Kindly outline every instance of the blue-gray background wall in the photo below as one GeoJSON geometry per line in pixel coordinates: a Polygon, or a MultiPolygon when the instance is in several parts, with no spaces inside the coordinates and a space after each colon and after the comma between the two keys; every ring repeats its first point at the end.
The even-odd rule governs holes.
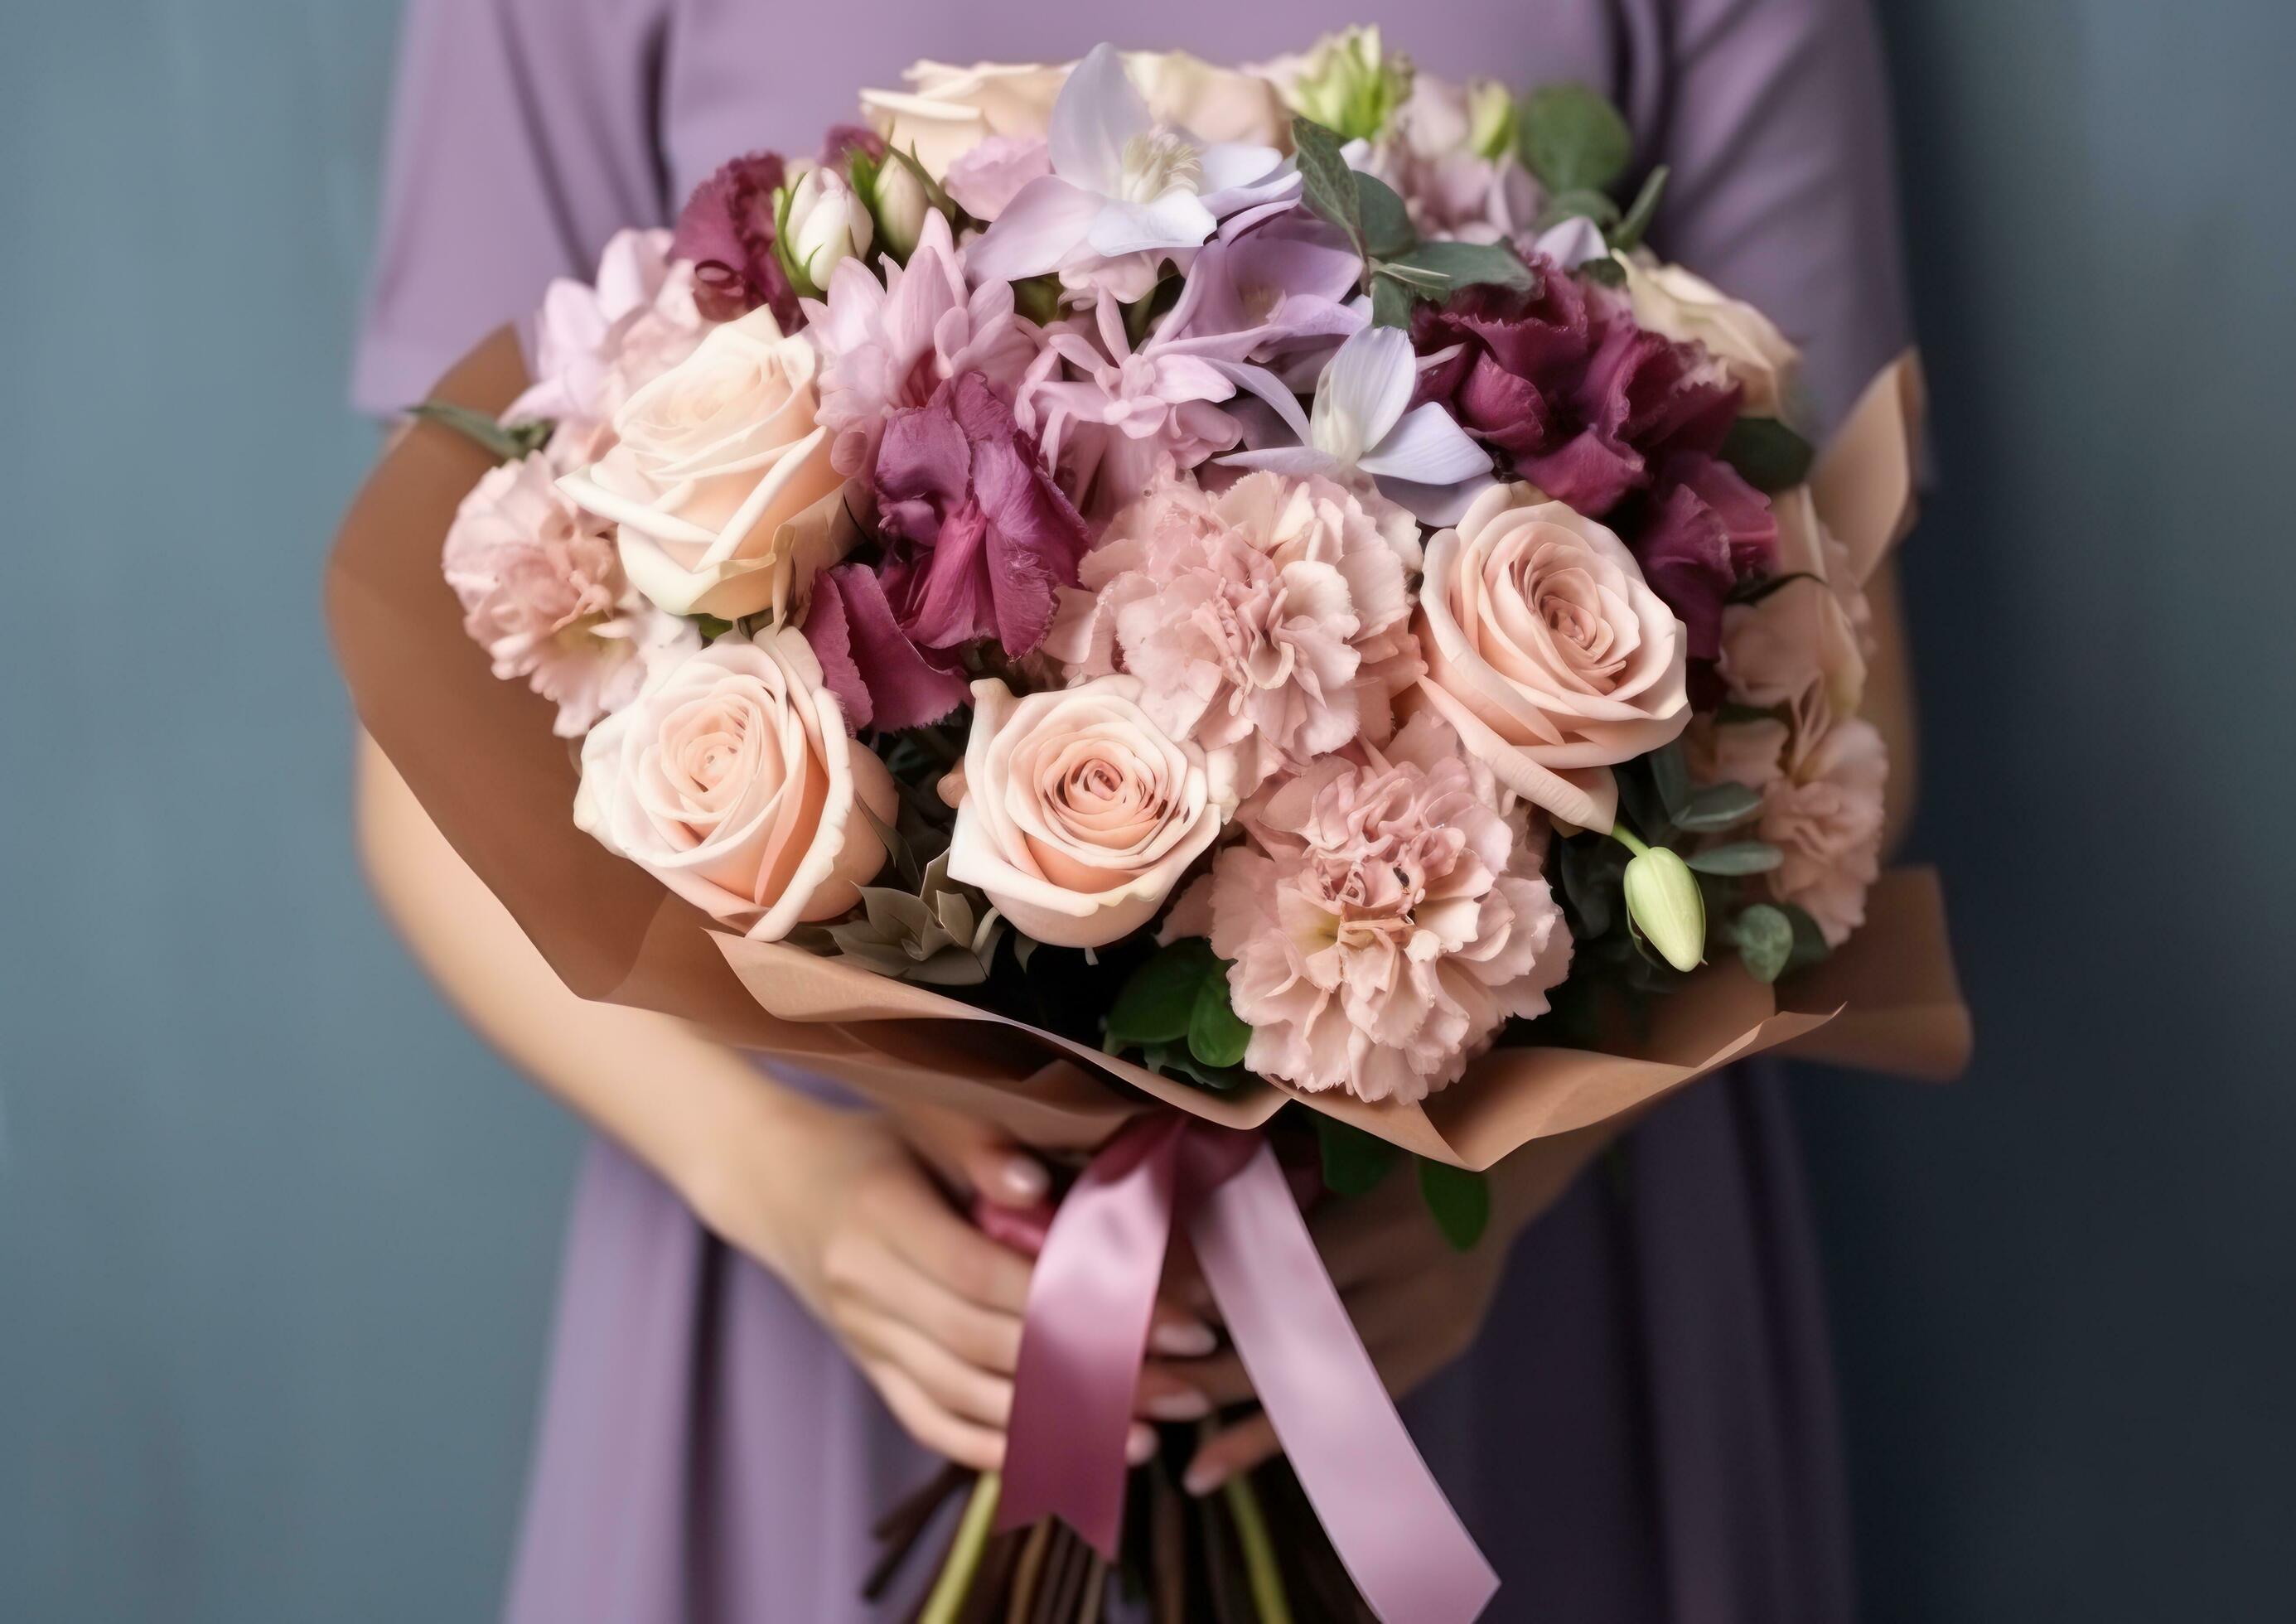
{"type": "MultiPolygon", "coordinates": [[[[374,920],[348,844],[346,711],[316,616],[321,551],[375,438],[339,406],[371,224],[395,8],[358,0],[84,0],[11,13],[0,57],[0,1617],[49,1621],[480,1619],[498,1592],[521,1476],[573,1131],[456,1028],[374,920]]],[[[2296,1070],[2285,1055],[2296,918],[2296,692],[2292,280],[2295,12],[2279,0],[1885,0],[1943,486],[1907,559],[1932,767],[1918,844],[1946,863],[1983,1052],[1958,1090],[1815,1077],[1800,1091],[1836,1308],[1868,1614],[1882,1621],[2286,1618],[2296,1456],[2296,1070]]]]}

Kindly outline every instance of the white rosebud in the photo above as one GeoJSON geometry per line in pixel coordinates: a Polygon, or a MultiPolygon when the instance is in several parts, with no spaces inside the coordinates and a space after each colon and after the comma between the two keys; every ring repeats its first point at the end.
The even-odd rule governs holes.
{"type": "Polygon", "coordinates": [[[817,297],[826,286],[832,267],[841,259],[865,254],[873,240],[873,226],[869,209],[840,173],[824,167],[808,167],[789,193],[782,241],[795,281],[809,285],[800,290],[817,297]]]}
{"type": "Polygon", "coordinates": [[[1665,847],[1642,849],[1628,861],[1624,873],[1624,895],[1630,916],[1647,941],[1677,970],[1688,972],[1702,963],[1706,930],[1704,903],[1694,874],[1679,855],[1665,847]]]}
{"type": "Polygon", "coordinates": [[[921,180],[909,163],[890,153],[876,171],[873,201],[876,226],[888,252],[905,264],[917,243],[926,215],[933,206],[921,180]]]}

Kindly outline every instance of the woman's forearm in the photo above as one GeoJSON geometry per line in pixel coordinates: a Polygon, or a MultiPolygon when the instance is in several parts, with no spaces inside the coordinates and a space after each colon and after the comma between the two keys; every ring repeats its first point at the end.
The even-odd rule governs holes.
{"type": "Polygon", "coordinates": [[[741,1056],[668,1016],[581,999],[568,990],[504,909],[454,851],[378,747],[362,734],[358,755],[357,827],[363,857],[378,898],[414,956],[471,1024],[509,1060],[658,1172],[698,1208],[706,1205],[715,1150],[733,1136],[767,1129],[772,1138],[790,1143],[824,1109],[775,1082],[741,1056]]]}

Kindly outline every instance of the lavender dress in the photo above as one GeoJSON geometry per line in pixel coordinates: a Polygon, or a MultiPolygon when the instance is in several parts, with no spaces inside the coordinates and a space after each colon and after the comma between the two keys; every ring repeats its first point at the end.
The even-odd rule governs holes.
{"type": "MultiPolygon", "coordinates": [[[[1851,1616],[1848,1533],[1822,1307],[1793,1139],[1776,1079],[1742,1072],[1688,1090],[1634,1132],[1627,1178],[1591,1174],[1521,1238],[1479,1349],[1406,1405],[1414,1434],[1505,1579],[1493,1619],[1791,1624],[1851,1616]]],[[[808,152],[864,85],[891,85],[909,60],[1034,60],[1080,54],[1106,26],[1088,6],[893,0],[802,8],[759,0],[411,0],[398,94],[384,232],[356,375],[358,401],[379,413],[407,404],[477,336],[532,306],[550,275],[586,271],[615,228],[667,220],[685,192],[729,154],[767,144],[808,152]]],[[[873,1616],[856,1598],[874,1513],[929,1470],[857,1374],[775,1279],[706,1234],[661,1184],[610,1144],[593,1145],[576,1200],[529,1504],[507,1602],[512,1624],[824,1624],[873,1616]]],[[[1865,0],[1456,0],[1387,19],[1390,40],[1445,75],[1491,74],[1523,85],[1570,77],[1609,88],[1629,111],[1646,160],[1670,163],[1675,181],[1654,238],[1670,254],[1776,314],[1808,349],[1816,403],[1831,417],[1905,338],[1882,77],[1865,0]]],[[[1230,62],[1278,53],[1350,17],[1296,0],[1159,0],[1119,44],[1185,46],[1230,62]]]]}

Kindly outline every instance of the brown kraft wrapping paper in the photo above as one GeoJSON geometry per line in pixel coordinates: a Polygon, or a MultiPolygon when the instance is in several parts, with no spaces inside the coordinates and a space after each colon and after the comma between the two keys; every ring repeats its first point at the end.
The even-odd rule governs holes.
{"type": "MultiPolygon", "coordinates": [[[[1657,1002],[1648,1034],[1628,1054],[1533,1047],[1493,1050],[1424,1104],[1368,1104],[1341,1094],[1308,1095],[1257,1080],[1228,1094],[1209,1093],[926,988],[729,932],[573,825],[577,757],[551,730],[552,707],[518,685],[495,679],[439,570],[440,546],[461,498],[489,464],[484,451],[450,430],[416,422],[398,435],[353,503],[331,557],[325,588],[329,622],[358,717],[452,846],[506,907],[565,984],[579,997],[646,1008],[689,1020],[724,1041],[837,1079],[873,1098],[922,1097],[993,1120],[1026,1142],[1090,1146],[1154,1100],[1226,1126],[1256,1128],[1293,1098],[1426,1157],[1480,1170],[1535,1140],[1575,1162],[1603,1122],[1634,1113],[1710,1071],[1769,1049],[1938,1080],[1958,1073],[1971,1048],[1971,1026],[1956,982],[1937,879],[1926,870],[1893,870],[1872,891],[1866,925],[1827,961],[1771,988],[1732,964],[1709,964],[1683,990],[1657,1002]]],[[[1847,543],[1859,578],[1868,576],[1910,525],[1923,385],[1911,355],[1877,378],[1816,469],[1812,492],[1829,527],[1847,543]]],[[[527,382],[514,333],[505,326],[465,357],[437,386],[433,397],[495,414],[527,382]]]]}

